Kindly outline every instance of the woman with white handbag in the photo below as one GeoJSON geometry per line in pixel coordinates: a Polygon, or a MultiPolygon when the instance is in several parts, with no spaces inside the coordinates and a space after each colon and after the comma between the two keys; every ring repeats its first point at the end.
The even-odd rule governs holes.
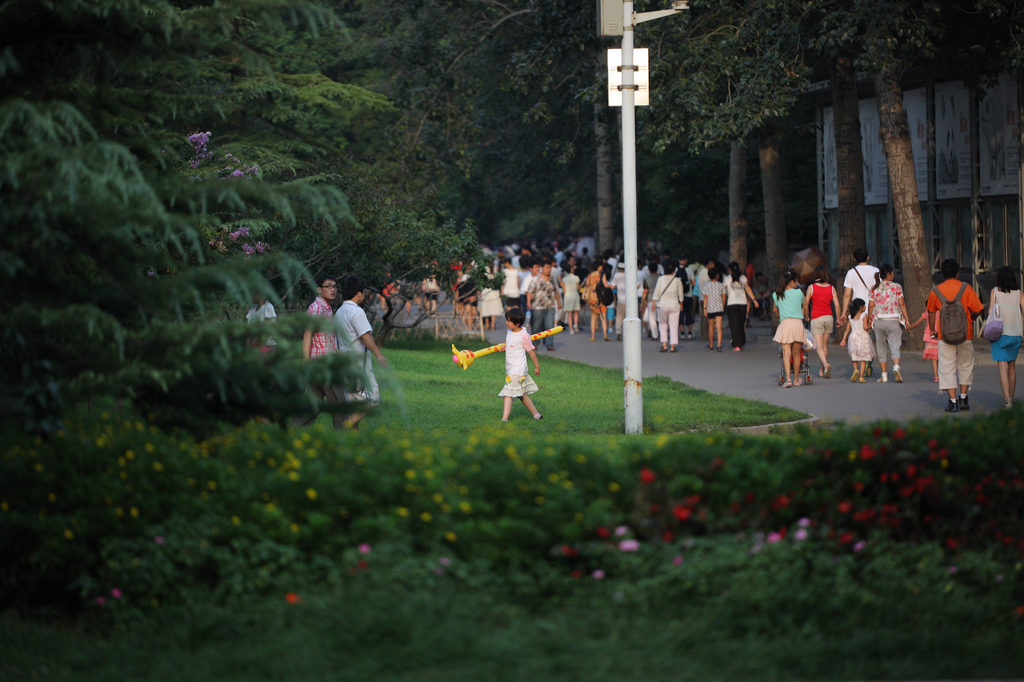
{"type": "Polygon", "coordinates": [[[1024,327],[1022,320],[1022,309],[1024,309],[1024,298],[1012,268],[1004,266],[997,273],[997,287],[992,290],[988,316],[985,326],[984,336],[990,340],[992,356],[999,368],[1000,382],[1004,399],[1004,407],[1009,408],[1013,406],[1016,380],[1015,363],[1021,344],[1024,327]],[[1001,320],[1001,334],[995,336],[998,329],[1001,320]]]}

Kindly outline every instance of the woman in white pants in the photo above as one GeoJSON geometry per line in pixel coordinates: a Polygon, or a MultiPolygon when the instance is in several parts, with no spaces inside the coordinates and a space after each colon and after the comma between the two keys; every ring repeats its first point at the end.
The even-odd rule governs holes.
{"type": "Polygon", "coordinates": [[[888,382],[887,363],[886,359],[887,351],[892,360],[895,383],[903,383],[900,367],[902,332],[900,318],[908,321],[909,317],[901,285],[894,282],[894,268],[888,264],[883,264],[875,275],[876,282],[871,290],[867,314],[873,319],[872,325],[875,332],[876,352],[882,372],[878,381],[883,383],[888,382]]]}
{"type": "Polygon", "coordinates": [[[661,352],[676,352],[679,330],[679,316],[684,295],[684,291],[681,280],[675,276],[676,264],[674,260],[668,260],[663,264],[664,274],[658,280],[651,298],[657,308],[659,333],[661,344],[661,352]]]}

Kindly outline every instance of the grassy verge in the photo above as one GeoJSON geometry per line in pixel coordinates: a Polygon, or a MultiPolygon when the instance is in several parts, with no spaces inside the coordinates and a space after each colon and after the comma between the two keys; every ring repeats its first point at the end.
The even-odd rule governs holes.
{"type": "MultiPolygon", "coordinates": [[[[502,401],[497,395],[504,380],[503,356],[497,354],[479,359],[469,370],[463,371],[452,363],[450,345],[431,341],[408,341],[390,345],[385,351],[390,367],[376,372],[382,386],[383,408],[367,421],[367,426],[469,434],[480,427],[500,424],[502,401]]],[[[541,376],[535,378],[542,390],[532,397],[545,419],[534,423],[525,408],[517,402],[512,412],[512,423],[538,434],[621,434],[623,430],[623,383],[621,370],[595,367],[546,355],[541,360],[541,376]]],[[[670,433],[694,430],[710,430],[796,420],[808,416],[800,412],[760,401],[709,393],[663,377],[649,377],[644,383],[645,432],[670,433]]],[[[326,414],[319,423],[330,426],[326,414]]]]}
{"type": "Polygon", "coordinates": [[[60,682],[171,681],[186,679],[193,682],[348,680],[405,681],[631,681],[915,679],[1012,678],[1024,667],[1020,627],[970,629],[951,613],[922,615],[897,612],[871,625],[842,619],[823,627],[790,622],[771,632],[742,632],[741,623],[717,615],[712,609],[677,603],[674,615],[655,614],[633,603],[617,602],[615,593],[598,589],[590,600],[536,613],[504,601],[442,585],[434,589],[398,592],[382,586],[350,590],[323,597],[306,597],[299,605],[266,598],[235,609],[207,608],[162,616],[128,631],[104,635],[0,617],[0,679],[40,679],[60,682]]]}

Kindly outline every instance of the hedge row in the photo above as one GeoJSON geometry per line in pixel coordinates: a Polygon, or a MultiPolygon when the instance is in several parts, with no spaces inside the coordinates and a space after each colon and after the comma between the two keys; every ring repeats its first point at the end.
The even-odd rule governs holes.
{"type": "Polygon", "coordinates": [[[978,417],[901,426],[886,424],[758,438],[724,434],[598,439],[535,437],[517,430],[482,432],[463,439],[438,434],[296,430],[254,425],[198,442],[186,434],[105,415],[88,424],[74,424],[51,440],[16,444],[0,456],[0,544],[6,552],[0,572],[0,606],[40,604],[65,594],[65,607],[113,600],[130,591],[139,603],[151,605],[186,601],[211,592],[226,599],[313,581],[338,582],[391,554],[393,566],[414,559],[437,568],[439,557],[473,569],[479,581],[517,582],[517,589],[556,593],[558,580],[584,576],[638,578],[635,558],[648,552],[671,557],[695,539],[731,535],[753,556],[773,545],[807,543],[830,556],[867,556],[881,546],[940,546],[951,560],[967,551],[986,555],[1016,577],[1024,550],[1024,462],[1016,442],[1020,410],[978,417]]]}

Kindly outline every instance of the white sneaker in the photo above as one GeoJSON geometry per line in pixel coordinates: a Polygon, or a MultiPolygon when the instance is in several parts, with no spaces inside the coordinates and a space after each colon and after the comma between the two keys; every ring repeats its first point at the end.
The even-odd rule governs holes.
{"type": "Polygon", "coordinates": [[[898,365],[894,367],[894,377],[896,383],[903,383],[903,379],[900,371],[900,367],[898,365]]]}
{"type": "Polygon", "coordinates": [[[876,380],[881,383],[887,383],[888,381],[887,373],[883,372],[880,378],[876,380]]]}

